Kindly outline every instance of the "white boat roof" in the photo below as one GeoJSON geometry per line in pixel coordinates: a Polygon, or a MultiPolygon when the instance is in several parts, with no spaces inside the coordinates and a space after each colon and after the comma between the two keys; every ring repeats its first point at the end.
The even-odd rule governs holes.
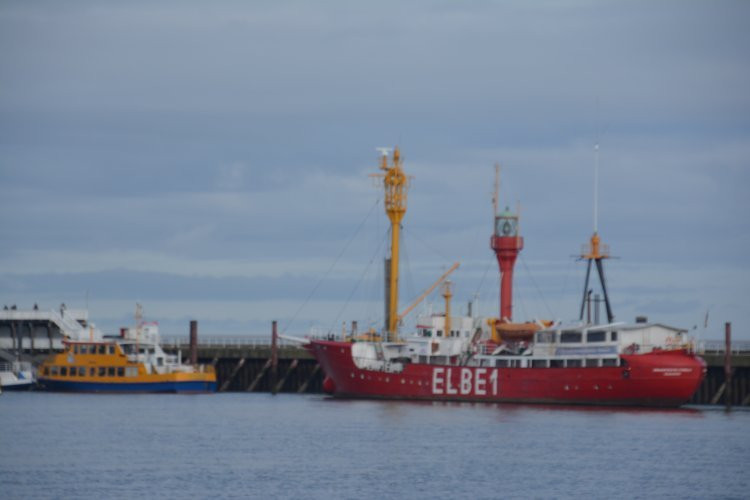
{"type": "Polygon", "coordinates": [[[689,330],[671,326],[661,323],[633,323],[617,322],[605,324],[585,324],[578,322],[573,323],[560,323],[539,331],[575,330],[603,330],[607,331],[618,330],[639,330],[648,328],[657,327],[683,333],[689,330]]]}

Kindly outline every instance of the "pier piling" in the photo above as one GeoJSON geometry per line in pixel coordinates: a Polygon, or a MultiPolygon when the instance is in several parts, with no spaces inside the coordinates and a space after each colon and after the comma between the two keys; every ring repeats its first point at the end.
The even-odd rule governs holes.
{"type": "Polygon", "coordinates": [[[254,391],[256,387],[266,372],[272,364],[272,360],[273,359],[269,358],[258,373],[246,390],[248,392],[254,391]]]}
{"type": "Polygon", "coordinates": [[[725,400],[727,409],[731,409],[732,399],[732,374],[731,351],[731,322],[725,322],[725,353],[724,360],[725,382],[725,400]]]}
{"type": "Polygon", "coordinates": [[[198,365],[197,359],[198,359],[197,355],[198,333],[197,320],[190,320],[190,361],[191,365],[198,365]]]}
{"type": "Polygon", "coordinates": [[[271,388],[274,395],[278,392],[279,388],[277,384],[278,376],[278,345],[277,322],[275,319],[272,323],[272,333],[271,356],[271,388]]]}
{"type": "Polygon", "coordinates": [[[294,370],[297,366],[299,362],[298,359],[293,359],[290,365],[285,374],[282,378],[277,384],[274,389],[274,394],[278,393],[283,387],[285,382],[289,376],[294,370]]]}

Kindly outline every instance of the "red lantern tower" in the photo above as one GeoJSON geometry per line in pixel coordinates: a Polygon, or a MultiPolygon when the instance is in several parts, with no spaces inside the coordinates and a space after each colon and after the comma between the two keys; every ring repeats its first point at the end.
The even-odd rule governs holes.
{"type": "Polygon", "coordinates": [[[512,213],[508,207],[502,213],[498,213],[498,200],[499,168],[496,164],[496,177],[495,194],[493,199],[494,213],[494,234],[491,239],[491,247],[496,254],[501,274],[500,307],[500,322],[510,323],[512,319],[513,275],[514,265],[519,252],[523,247],[523,239],[519,234],[519,215],[512,213]]]}

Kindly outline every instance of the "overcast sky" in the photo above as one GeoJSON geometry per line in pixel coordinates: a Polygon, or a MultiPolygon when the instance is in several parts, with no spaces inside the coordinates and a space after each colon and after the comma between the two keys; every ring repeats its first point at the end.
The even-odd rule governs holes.
{"type": "MultiPolygon", "coordinates": [[[[573,259],[593,230],[594,143],[600,142],[599,233],[618,258],[605,263],[616,320],[632,321],[636,315],[690,329],[703,338],[721,338],[724,321],[733,321],[735,337],[750,340],[750,201],[750,3],[744,2],[288,2],[2,2],[0,8],[0,303],[22,307],[89,307],[93,320],[108,333],[131,323],[135,301],[143,302],[146,318],[159,321],[165,334],[187,334],[189,319],[198,319],[202,334],[265,334],[275,318],[289,334],[306,334],[311,328],[340,330],[341,322],[356,319],[364,326],[382,326],[382,272],[387,226],[380,192],[367,175],[377,171],[379,146],[401,145],[406,171],[414,177],[404,224],[402,308],[456,260],[462,266],[453,276],[458,311],[477,293],[482,314],[498,314],[498,270],[491,249],[493,163],[502,163],[501,204],[521,205],[525,247],[516,267],[514,319],[576,318],[586,264],[573,259]]],[[[429,298],[440,311],[440,296],[429,298]]]]}

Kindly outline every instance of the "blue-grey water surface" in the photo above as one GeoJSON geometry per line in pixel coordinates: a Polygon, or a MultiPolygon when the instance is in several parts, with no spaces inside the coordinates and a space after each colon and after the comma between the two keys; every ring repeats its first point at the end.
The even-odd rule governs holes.
{"type": "Polygon", "coordinates": [[[49,498],[521,498],[750,498],[750,411],[694,410],[650,410],[368,401],[339,401],[320,396],[251,394],[179,395],[127,395],[7,393],[0,396],[0,499],[49,498]]]}

